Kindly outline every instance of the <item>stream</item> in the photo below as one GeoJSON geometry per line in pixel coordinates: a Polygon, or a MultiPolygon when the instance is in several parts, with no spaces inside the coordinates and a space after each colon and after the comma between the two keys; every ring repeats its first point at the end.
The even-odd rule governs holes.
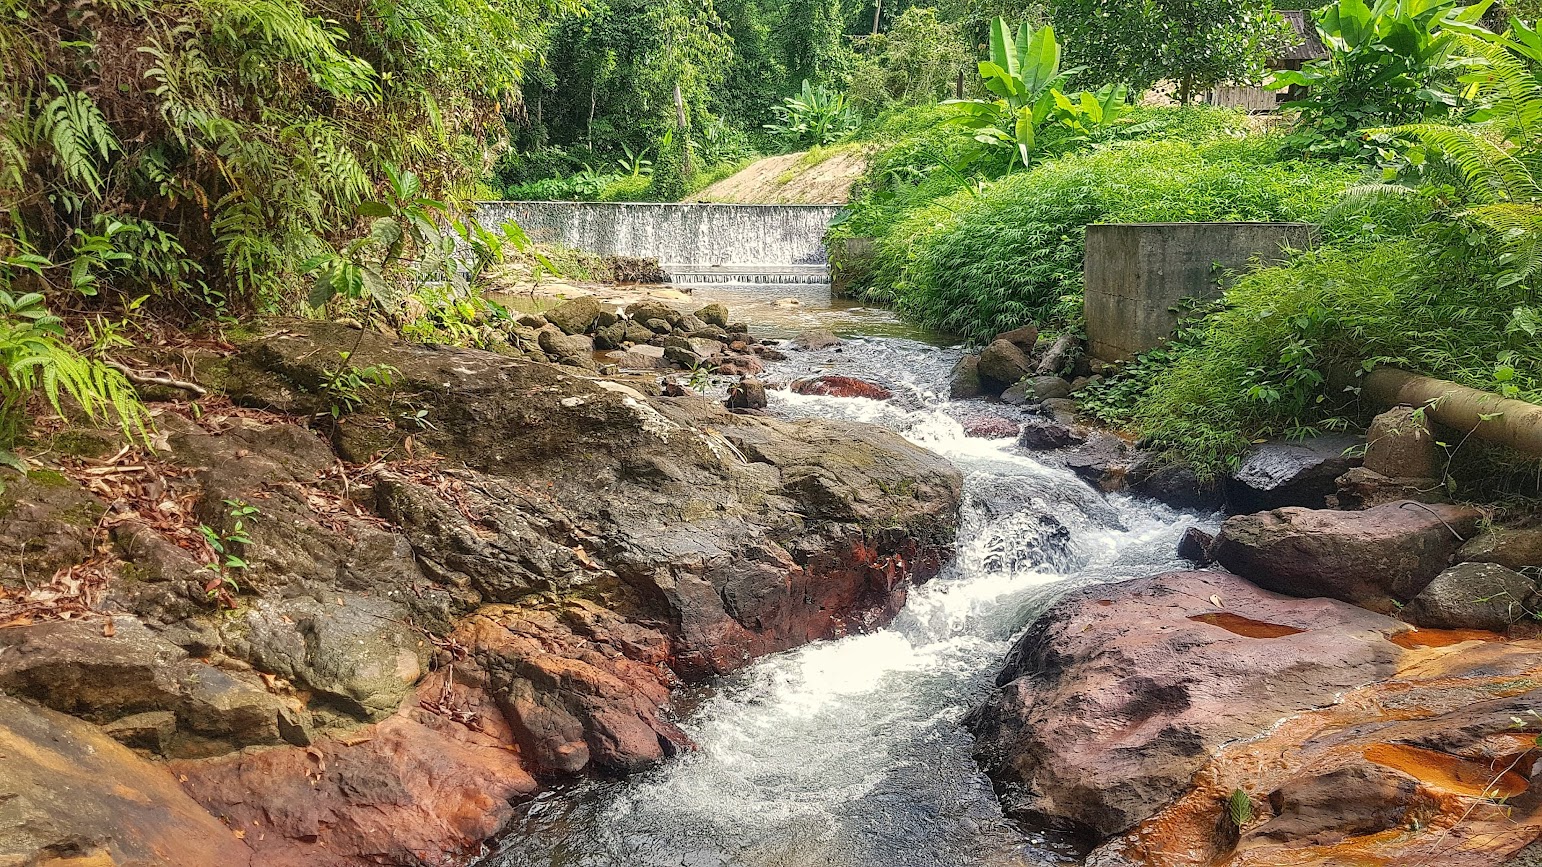
{"type": "Polygon", "coordinates": [[[837,372],[884,384],[897,395],[892,401],[802,396],[782,389],[770,392],[771,410],[783,416],[851,419],[885,426],[952,461],[965,477],[965,502],[955,561],[940,577],[912,590],[906,609],[889,628],[768,656],[730,676],[681,696],[682,726],[701,748],[647,773],[621,781],[589,781],[530,801],[485,865],[508,867],[1008,867],[1078,863],[1070,849],[1052,837],[1025,832],[1003,817],[991,787],[972,759],[972,739],[960,721],[985,693],[1011,641],[1037,614],[1069,589],[1182,568],[1174,553],[1179,534],[1197,519],[1150,502],[1101,494],[1065,470],[1040,462],[1009,439],[966,438],[961,419],[996,409],[977,401],[948,401],[948,374],[961,353],[900,324],[889,312],[830,300],[826,286],[744,287],[698,287],[694,299],[724,302],[759,335],[777,337],[810,327],[825,327],[849,337],[838,349],[791,353],[764,377],[781,382],[820,372],[837,372]]]}

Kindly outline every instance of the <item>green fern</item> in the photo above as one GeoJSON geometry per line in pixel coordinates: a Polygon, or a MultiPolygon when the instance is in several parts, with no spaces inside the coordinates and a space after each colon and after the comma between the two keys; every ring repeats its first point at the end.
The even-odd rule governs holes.
{"type": "Polygon", "coordinates": [[[65,340],[62,321],[47,312],[41,294],[29,293],[17,296],[0,288],[0,449],[9,452],[26,421],[27,405],[39,393],[57,415],[70,416],[73,407],[93,421],[114,421],[127,436],[144,441],[150,420],[132,385],[121,372],[72,348],[65,340]]]}
{"type": "Polygon", "coordinates": [[[1461,214],[1496,233],[1506,246],[1504,284],[1517,283],[1542,270],[1542,182],[1538,182],[1542,164],[1542,83],[1512,49],[1517,45],[1491,33],[1487,37],[1465,36],[1460,44],[1475,70],[1462,78],[1481,107],[1470,126],[1418,124],[1394,128],[1390,132],[1415,138],[1429,149],[1468,205],[1461,214]]]}

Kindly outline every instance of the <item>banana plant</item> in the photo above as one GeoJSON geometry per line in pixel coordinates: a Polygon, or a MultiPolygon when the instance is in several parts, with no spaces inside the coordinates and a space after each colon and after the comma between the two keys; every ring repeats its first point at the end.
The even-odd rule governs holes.
{"type": "Polygon", "coordinates": [[[1127,94],[1123,88],[1106,88],[1097,94],[1079,94],[1073,99],[1060,92],[1059,86],[1082,69],[1061,69],[1062,49],[1050,24],[1035,30],[1025,22],[1016,29],[1016,38],[1005,18],[997,17],[991,23],[990,57],[977,65],[984,86],[996,99],[951,100],[944,103],[954,111],[952,122],[975,133],[975,138],[983,143],[1010,147],[1024,166],[1030,165],[1040,126],[1053,117],[1085,131],[1116,116],[1127,94]]]}

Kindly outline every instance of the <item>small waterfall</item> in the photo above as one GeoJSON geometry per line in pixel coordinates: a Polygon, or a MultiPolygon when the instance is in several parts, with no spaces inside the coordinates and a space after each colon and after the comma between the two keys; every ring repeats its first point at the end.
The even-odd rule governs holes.
{"type": "Polygon", "coordinates": [[[748,205],[699,203],[486,202],[479,206],[478,218],[490,228],[512,219],[535,240],[600,254],[656,258],[675,283],[691,285],[827,284],[827,253],[822,239],[840,205],[748,205]]]}

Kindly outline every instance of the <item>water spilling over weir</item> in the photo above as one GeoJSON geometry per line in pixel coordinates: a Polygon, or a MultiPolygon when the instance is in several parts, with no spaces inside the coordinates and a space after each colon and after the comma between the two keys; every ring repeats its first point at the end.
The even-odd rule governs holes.
{"type": "Polygon", "coordinates": [[[599,254],[657,258],[674,283],[685,285],[816,284],[827,282],[827,256],[823,238],[840,205],[753,205],[696,203],[487,202],[479,206],[479,218],[485,225],[495,226],[512,219],[535,240],[599,254]]]}

